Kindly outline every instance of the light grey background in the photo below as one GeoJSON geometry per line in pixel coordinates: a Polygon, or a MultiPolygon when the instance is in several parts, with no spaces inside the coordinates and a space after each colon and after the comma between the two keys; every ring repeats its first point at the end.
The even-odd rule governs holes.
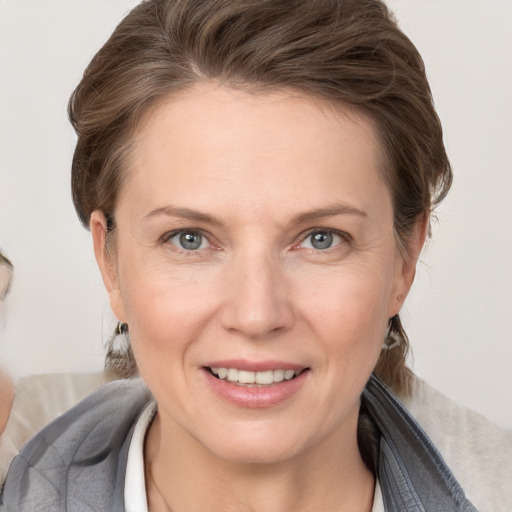
{"type": "MultiPolygon", "coordinates": [[[[414,348],[413,367],[420,376],[457,401],[479,411],[503,426],[512,426],[512,6],[511,0],[389,0],[405,32],[413,39],[424,57],[455,173],[455,182],[449,197],[439,210],[433,239],[422,255],[416,283],[402,313],[414,348]]],[[[1,0],[0,5],[0,245],[16,265],[16,276],[0,335],[0,360],[16,377],[31,373],[99,370],[102,366],[104,341],[114,324],[93,257],[89,233],[80,227],[70,201],[70,162],[75,137],[66,118],[66,101],[89,60],[115,26],[136,0],[1,0]]]]}

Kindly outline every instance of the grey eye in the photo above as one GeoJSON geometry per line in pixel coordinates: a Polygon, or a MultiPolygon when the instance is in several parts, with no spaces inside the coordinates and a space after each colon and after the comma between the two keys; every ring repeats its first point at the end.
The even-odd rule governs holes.
{"type": "Polygon", "coordinates": [[[202,249],[208,245],[207,241],[200,232],[196,231],[182,231],[173,235],[169,240],[171,243],[181,249],[188,251],[192,251],[202,249]]]}
{"type": "Polygon", "coordinates": [[[343,240],[342,236],[332,231],[314,231],[307,236],[302,243],[301,246],[305,248],[319,250],[324,250],[340,244],[343,240]]]}
{"type": "Polygon", "coordinates": [[[184,232],[180,234],[179,240],[181,245],[184,249],[191,250],[196,250],[200,248],[202,244],[202,238],[203,238],[201,234],[197,232],[184,232]]]}
{"type": "Polygon", "coordinates": [[[310,235],[311,239],[311,245],[316,249],[326,249],[332,246],[333,242],[333,232],[315,232],[310,235]]]}

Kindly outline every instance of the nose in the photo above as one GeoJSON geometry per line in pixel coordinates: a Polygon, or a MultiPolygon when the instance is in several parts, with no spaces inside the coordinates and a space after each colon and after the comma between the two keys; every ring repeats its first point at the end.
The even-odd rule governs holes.
{"type": "Polygon", "coordinates": [[[225,282],[226,288],[226,296],[221,315],[221,321],[224,328],[229,331],[253,340],[259,340],[272,338],[288,330],[293,325],[294,315],[290,292],[285,274],[278,260],[268,255],[252,256],[240,255],[232,263],[228,272],[229,275],[225,282]]]}

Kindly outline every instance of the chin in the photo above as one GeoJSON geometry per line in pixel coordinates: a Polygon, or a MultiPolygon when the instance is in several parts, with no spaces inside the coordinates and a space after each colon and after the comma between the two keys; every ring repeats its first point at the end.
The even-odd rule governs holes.
{"type": "Polygon", "coordinates": [[[256,434],[253,430],[246,430],[243,435],[226,432],[214,438],[210,438],[203,444],[207,449],[216,456],[220,458],[234,463],[253,464],[276,464],[290,459],[305,451],[310,443],[304,443],[299,435],[294,435],[289,432],[281,433],[277,427],[273,429],[269,428],[266,432],[260,429],[256,434]]]}
{"type": "Polygon", "coordinates": [[[215,455],[227,461],[238,464],[271,465],[277,464],[291,459],[298,454],[298,449],[285,449],[278,447],[274,448],[267,445],[253,446],[241,446],[237,445],[224,449],[219,449],[215,455]]]}

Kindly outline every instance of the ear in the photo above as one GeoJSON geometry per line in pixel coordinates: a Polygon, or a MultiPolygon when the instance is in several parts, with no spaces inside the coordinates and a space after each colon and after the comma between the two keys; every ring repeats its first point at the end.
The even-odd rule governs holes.
{"type": "Polygon", "coordinates": [[[406,253],[402,253],[397,256],[397,266],[395,276],[395,284],[391,301],[389,319],[395,315],[398,314],[407,296],[414,281],[418,259],[425,242],[429,224],[429,216],[426,214],[416,221],[413,232],[405,248],[406,253]]]}
{"type": "Polygon", "coordinates": [[[90,230],[92,235],[95,257],[102,276],[103,281],[109,296],[110,305],[113,312],[117,319],[122,322],[126,322],[126,318],[124,306],[119,286],[119,281],[117,273],[115,254],[109,251],[106,245],[107,225],[105,215],[100,210],[96,210],[91,214],[90,221],[90,230]]]}

